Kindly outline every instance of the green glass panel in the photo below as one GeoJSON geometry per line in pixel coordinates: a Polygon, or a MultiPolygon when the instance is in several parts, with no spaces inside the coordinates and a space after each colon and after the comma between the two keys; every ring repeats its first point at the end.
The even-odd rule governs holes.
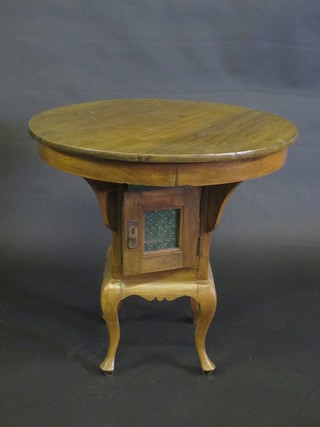
{"type": "Polygon", "coordinates": [[[145,213],[145,237],[144,248],[145,252],[150,251],[173,248],[178,247],[179,241],[179,233],[180,211],[179,209],[172,209],[168,210],[160,210],[150,211],[145,213]]]}

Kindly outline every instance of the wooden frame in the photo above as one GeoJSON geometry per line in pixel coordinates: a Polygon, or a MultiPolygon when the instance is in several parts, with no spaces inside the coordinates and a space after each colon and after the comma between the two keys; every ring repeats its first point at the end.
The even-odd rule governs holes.
{"type": "Polygon", "coordinates": [[[130,275],[190,267],[196,267],[198,264],[198,250],[197,246],[200,233],[200,204],[201,192],[200,188],[196,188],[180,187],[181,188],[138,191],[130,191],[124,192],[123,205],[122,263],[124,275],[130,275]],[[177,247],[146,252],[144,249],[145,212],[149,211],[164,210],[179,209],[180,213],[179,228],[179,239],[177,247]],[[128,240],[130,233],[130,228],[132,224],[136,224],[137,229],[136,246],[133,248],[128,247],[128,240]]]}

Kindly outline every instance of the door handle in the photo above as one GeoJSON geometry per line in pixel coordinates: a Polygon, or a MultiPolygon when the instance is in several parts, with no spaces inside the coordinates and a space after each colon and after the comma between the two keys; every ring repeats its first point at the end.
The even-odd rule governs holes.
{"type": "Polygon", "coordinates": [[[138,221],[136,220],[131,220],[129,221],[128,222],[128,234],[127,245],[129,249],[136,249],[138,244],[138,221]]]}

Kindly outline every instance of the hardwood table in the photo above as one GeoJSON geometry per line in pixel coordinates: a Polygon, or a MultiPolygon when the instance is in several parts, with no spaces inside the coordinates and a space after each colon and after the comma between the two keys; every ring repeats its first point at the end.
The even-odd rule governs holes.
{"type": "Polygon", "coordinates": [[[195,326],[195,339],[202,369],[205,374],[211,374],[216,367],[206,353],[205,344],[206,335],[216,309],[216,293],[209,260],[210,234],[218,225],[224,207],[231,193],[239,183],[274,172],[284,165],[288,147],[296,140],[297,128],[289,121],[276,115],[239,106],[212,103],[155,99],[128,99],[84,103],[52,109],[34,116],[29,123],[30,134],[39,144],[40,157],[50,165],[66,172],[81,176],[89,182],[99,201],[106,226],[112,231],[112,243],[108,253],[101,293],[102,312],[109,331],[109,347],[107,355],[100,367],[104,373],[113,374],[115,357],[120,337],[118,311],[121,300],[131,295],[138,295],[148,300],[171,300],[184,296],[190,297],[195,326]]]}

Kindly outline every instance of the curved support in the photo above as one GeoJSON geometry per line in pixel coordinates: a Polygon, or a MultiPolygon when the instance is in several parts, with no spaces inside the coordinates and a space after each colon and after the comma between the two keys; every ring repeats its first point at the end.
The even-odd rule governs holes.
{"type": "Polygon", "coordinates": [[[118,311],[120,302],[122,298],[121,291],[121,282],[111,280],[103,285],[101,296],[101,305],[104,319],[106,323],[108,329],[109,337],[109,346],[107,355],[103,362],[101,363],[100,368],[104,373],[109,374],[113,374],[114,370],[114,365],[116,353],[118,346],[120,338],[120,329],[118,315],[118,311]]]}
{"type": "Polygon", "coordinates": [[[222,184],[204,187],[203,190],[202,224],[203,232],[207,233],[212,231],[219,225],[222,214],[226,204],[230,196],[234,190],[240,183],[239,181],[234,183],[222,184]]]}
{"type": "Polygon", "coordinates": [[[209,375],[213,373],[215,369],[215,365],[210,359],[207,354],[205,346],[205,341],[207,332],[210,325],[216,309],[216,305],[217,301],[215,288],[213,280],[209,280],[205,283],[198,285],[198,299],[200,307],[200,311],[195,333],[196,346],[202,368],[204,374],[209,375]]]}
{"type": "Polygon", "coordinates": [[[215,371],[215,366],[208,356],[206,351],[205,344],[206,335],[216,309],[216,294],[213,280],[201,281],[197,283],[154,283],[154,290],[150,284],[148,292],[144,284],[136,284],[124,283],[119,280],[105,279],[102,290],[101,297],[101,304],[104,318],[106,322],[109,334],[109,346],[107,355],[104,361],[101,363],[100,368],[105,374],[113,374],[116,354],[120,338],[120,330],[118,316],[120,301],[129,296],[136,295],[150,301],[154,299],[161,301],[165,299],[170,301],[183,296],[189,296],[194,308],[194,321],[196,325],[195,338],[196,346],[203,372],[208,375],[215,371]]]}
{"type": "Polygon", "coordinates": [[[118,231],[119,225],[119,220],[118,222],[119,214],[119,210],[118,193],[119,185],[107,182],[93,180],[84,178],[94,191],[96,195],[101,208],[102,213],[104,221],[107,227],[113,231],[118,231]]]}
{"type": "Polygon", "coordinates": [[[214,186],[207,186],[203,187],[202,192],[201,217],[201,226],[199,250],[198,273],[198,279],[203,280],[207,280],[208,278],[210,243],[211,233],[219,224],[223,211],[228,200],[233,191],[241,182],[233,182],[235,183],[212,185],[214,186]]]}
{"type": "Polygon", "coordinates": [[[107,374],[113,374],[116,354],[120,338],[120,331],[118,315],[120,301],[130,296],[136,295],[150,301],[156,299],[161,302],[164,299],[171,301],[180,297],[189,297],[193,308],[194,320],[196,324],[195,339],[197,351],[199,356],[202,369],[205,374],[210,374],[214,371],[215,366],[206,353],[205,342],[207,332],[215,312],[217,299],[211,267],[209,265],[208,280],[163,280],[159,279],[149,280],[116,279],[112,277],[111,265],[112,261],[112,253],[109,248],[104,274],[104,278],[101,291],[101,305],[103,314],[109,333],[109,346],[107,356],[100,366],[101,370],[107,374]]]}

